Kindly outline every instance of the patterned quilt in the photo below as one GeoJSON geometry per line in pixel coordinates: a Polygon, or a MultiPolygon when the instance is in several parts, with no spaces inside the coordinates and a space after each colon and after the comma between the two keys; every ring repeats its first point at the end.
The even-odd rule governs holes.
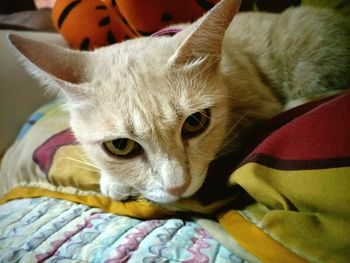
{"type": "Polygon", "coordinates": [[[123,216],[119,216],[104,212],[100,209],[90,207],[63,200],[45,197],[15,200],[0,206],[0,263],[23,262],[90,262],[102,263],[125,262],[145,263],[156,262],[178,262],[187,263],[216,262],[220,263],[229,262],[244,262],[236,256],[212,237],[201,227],[193,221],[178,219],[148,220],[144,221],[123,216]]]}

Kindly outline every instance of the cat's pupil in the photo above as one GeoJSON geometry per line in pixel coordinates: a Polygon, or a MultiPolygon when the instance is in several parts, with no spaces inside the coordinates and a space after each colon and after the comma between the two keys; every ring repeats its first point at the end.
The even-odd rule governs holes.
{"type": "Polygon", "coordinates": [[[114,146],[116,148],[120,150],[124,150],[127,146],[128,142],[127,139],[115,139],[117,140],[113,140],[112,143],[114,146]]]}
{"type": "Polygon", "coordinates": [[[199,112],[196,113],[187,118],[186,122],[190,125],[195,127],[201,124],[201,122],[202,114],[199,112]]]}

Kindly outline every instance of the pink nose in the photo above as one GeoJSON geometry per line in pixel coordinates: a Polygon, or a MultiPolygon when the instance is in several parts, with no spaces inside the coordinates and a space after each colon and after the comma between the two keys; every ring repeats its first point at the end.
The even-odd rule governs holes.
{"type": "Polygon", "coordinates": [[[166,189],[166,193],[167,192],[173,195],[177,196],[181,196],[182,193],[183,195],[184,191],[185,193],[186,187],[181,186],[179,187],[175,187],[166,189]]]}
{"type": "Polygon", "coordinates": [[[165,188],[165,192],[166,191],[170,194],[177,196],[181,196],[187,189],[190,185],[191,181],[191,178],[187,176],[187,177],[184,178],[185,180],[182,185],[175,186],[171,187],[171,185],[169,188],[165,188]]]}
{"type": "Polygon", "coordinates": [[[182,185],[181,186],[177,186],[165,189],[167,190],[165,191],[173,195],[177,196],[181,196],[187,189],[190,183],[189,181],[187,182],[186,182],[182,185]]]}

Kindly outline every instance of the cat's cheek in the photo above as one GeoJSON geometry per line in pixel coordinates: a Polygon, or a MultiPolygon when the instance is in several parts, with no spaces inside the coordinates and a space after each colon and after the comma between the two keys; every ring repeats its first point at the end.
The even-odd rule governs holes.
{"type": "Polygon", "coordinates": [[[206,173],[206,170],[205,172],[198,176],[195,176],[191,178],[191,182],[189,187],[188,188],[182,196],[182,198],[186,198],[191,196],[195,194],[202,186],[205,180],[207,171],[206,173]]]}

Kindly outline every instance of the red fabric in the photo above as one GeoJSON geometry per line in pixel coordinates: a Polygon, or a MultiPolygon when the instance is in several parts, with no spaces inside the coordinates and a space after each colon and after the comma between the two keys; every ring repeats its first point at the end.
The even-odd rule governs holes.
{"type": "Polygon", "coordinates": [[[253,161],[278,169],[314,169],[350,165],[350,92],[324,102],[320,105],[310,104],[315,107],[311,110],[308,104],[301,107],[282,114],[270,123],[282,123],[284,118],[287,124],[283,125],[258,142],[255,148],[243,162],[244,163],[253,161]],[[302,112],[304,108],[307,112],[302,112]],[[292,120],[289,119],[292,115],[292,120]]]}

